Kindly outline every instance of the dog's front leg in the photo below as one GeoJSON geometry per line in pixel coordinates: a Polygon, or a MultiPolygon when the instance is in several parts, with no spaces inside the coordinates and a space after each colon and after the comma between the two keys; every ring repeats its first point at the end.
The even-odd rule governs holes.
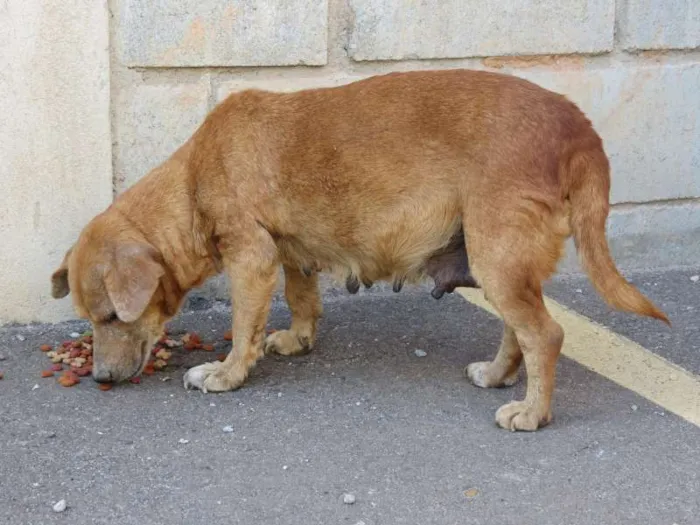
{"type": "Polygon", "coordinates": [[[287,330],[281,330],[271,334],[265,340],[265,352],[289,356],[294,355],[305,355],[313,349],[318,321],[322,314],[322,306],[318,286],[318,274],[314,272],[308,276],[296,268],[284,265],[285,279],[285,294],[292,316],[291,327],[287,330]]]}
{"type": "Polygon", "coordinates": [[[278,265],[272,261],[267,261],[263,258],[246,258],[244,262],[226,264],[231,283],[233,310],[233,348],[223,362],[212,362],[191,368],[185,375],[184,380],[185,388],[195,387],[205,392],[219,392],[233,390],[241,386],[247,377],[250,370],[262,354],[264,331],[276,282],[278,265]]]}

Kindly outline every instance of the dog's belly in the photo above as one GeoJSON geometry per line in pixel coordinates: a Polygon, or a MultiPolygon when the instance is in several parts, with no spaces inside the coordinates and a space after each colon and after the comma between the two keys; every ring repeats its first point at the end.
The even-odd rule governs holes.
{"type": "Polygon", "coordinates": [[[460,226],[447,243],[435,248],[426,243],[417,243],[406,248],[404,253],[393,251],[390,256],[376,246],[365,249],[359,245],[351,249],[320,242],[311,242],[303,238],[291,237],[278,238],[277,243],[282,261],[285,265],[298,268],[309,276],[315,272],[328,272],[343,280],[348,291],[353,294],[358,292],[362,283],[368,289],[377,281],[393,282],[393,291],[399,292],[407,281],[414,283],[429,277],[435,282],[431,295],[438,300],[446,293],[451,293],[458,287],[479,287],[470,271],[463,231],[460,226]],[[417,246],[427,246],[427,250],[422,250],[417,246]]]}

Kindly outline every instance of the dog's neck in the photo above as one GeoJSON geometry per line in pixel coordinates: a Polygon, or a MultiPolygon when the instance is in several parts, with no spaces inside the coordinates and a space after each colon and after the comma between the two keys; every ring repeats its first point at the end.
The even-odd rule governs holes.
{"type": "Polygon", "coordinates": [[[171,157],[122,194],[113,205],[142,233],[148,242],[160,252],[168,273],[175,282],[169,283],[172,290],[183,298],[188,291],[200,285],[207,279],[220,272],[219,262],[215,244],[204,226],[194,201],[193,176],[190,170],[189,158],[193,146],[191,142],[186,144],[171,157]]]}

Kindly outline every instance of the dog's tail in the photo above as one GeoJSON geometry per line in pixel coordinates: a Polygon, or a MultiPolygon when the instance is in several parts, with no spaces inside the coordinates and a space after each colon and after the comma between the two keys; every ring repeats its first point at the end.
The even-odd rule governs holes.
{"type": "Polygon", "coordinates": [[[601,140],[596,136],[596,140],[592,147],[574,153],[569,162],[568,169],[568,197],[571,205],[570,216],[570,223],[575,244],[584,269],[598,292],[605,300],[613,308],[659,319],[670,325],[668,317],[619,273],[611,256],[605,233],[605,226],[609,211],[610,173],[609,161],[603,149],[601,140]]]}

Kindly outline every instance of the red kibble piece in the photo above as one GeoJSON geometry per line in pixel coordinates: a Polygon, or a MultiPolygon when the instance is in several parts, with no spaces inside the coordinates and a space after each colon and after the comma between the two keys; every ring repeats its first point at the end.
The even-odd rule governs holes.
{"type": "Polygon", "coordinates": [[[72,346],[73,342],[71,341],[64,341],[62,344],[62,345],[64,348],[68,348],[72,346]]]}
{"type": "Polygon", "coordinates": [[[113,385],[110,383],[100,383],[98,386],[99,390],[103,391],[107,391],[111,390],[113,385]]]}
{"type": "Polygon", "coordinates": [[[214,350],[214,346],[210,344],[205,344],[207,345],[202,345],[202,349],[210,352],[214,350]]]}
{"type": "Polygon", "coordinates": [[[52,346],[47,344],[45,344],[40,346],[40,350],[43,352],[48,352],[52,350],[52,346]]]}
{"type": "Polygon", "coordinates": [[[61,386],[68,387],[72,387],[80,382],[79,378],[74,372],[68,371],[58,378],[58,382],[61,386]]]}
{"type": "Polygon", "coordinates": [[[218,354],[217,356],[217,360],[223,362],[226,358],[226,354],[218,354]]]}
{"type": "Polygon", "coordinates": [[[75,349],[79,349],[82,347],[82,343],[79,341],[74,341],[71,343],[71,347],[75,349]]]}
{"type": "Polygon", "coordinates": [[[152,364],[148,364],[144,367],[143,372],[143,374],[149,376],[153,375],[155,373],[155,369],[153,365],[152,364]]]}
{"type": "Polygon", "coordinates": [[[189,342],[184,345],[184,349],[190,351],[195,349],[196,347],[196,345],[190,342],[189,342]]]}
{"type": "Polygon", "coordinates": [[[91,336],[86,336],[83,340],[84,343],[91,344],[93,343],[93,337],[91,336]]]}
{"type": "Polygon", "coordinates": [[[74,349],[70,351],[69,356],[72,360],[73,359],[80,357],[80,351],[76,349],[74,349]]]}
{"type": "Polygon", "coordinates": [[[54,372],[51,370],[43,370],[41,373],[41,377],[44,378],[52,377],[54,376],[54,372]]]}
{"type": "Polygon", "coordinates": [[[154,356],[162,349],[158,347],[154,347],[151,352],[152,356],[154,356]]]}
{"type": "Polygon", "coordinates": [[[140,384],[141,382],[141,377],[139,376],[135,377],[134,377],[129,380],[132,384],[140,384]]]}
{"type": "Polygon", "coordinates": [[[191,333],[190,336],[190,342],[196,345],[200,345],[201,344],[201,340],[198,334],[196,333],[191,333]]]}
{"type": "Polygon", "coordinates": [[[80,377],[84,377],[90,375],[91,372],[92,371],[84,367],[76,369],[75,370],[75,374],[80,377]]]}
{"type": "Polygon", "coordinates": [[[224,335],[224,340],[228,341],[232,341],[232,331],[230,330],[228,331],[226,331],[224,335]]]}
{"type": "Polygon", "coordinates": [[[63,369],[63,367],[61,363],[56,363],[51,366],[50,369],[55,372],[58,371],[62,371],[63,369]]]}

